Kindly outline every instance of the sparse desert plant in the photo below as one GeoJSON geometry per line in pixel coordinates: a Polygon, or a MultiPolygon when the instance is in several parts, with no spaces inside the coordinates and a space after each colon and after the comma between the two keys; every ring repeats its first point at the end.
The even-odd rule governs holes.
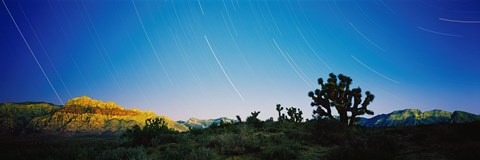
{"type": "Polygon", "coordinates": [[[301,110],[293,107],[289,107],[291,108],[287,108],[287,113],[289,117],[288,120],[292,122],[301,123],[303,119],[302,114],[304,113],[301,110]]]}
{"type": "Polygon", "coordinates": [[[242,123],[242,120],[240,116],[238,115],[236,115],[236,116],[238,123],[242,123]]]}
{"type": "Polygon", "coordinates": [[[284,114],[281,113],[281,111],[285,108],[280,105],[282,104],[277,104],[276,107],[276,109],[278,113],[279,117],[278,116],[278,121],[281,122],[286,120],[287,121],[299,123],[301,123],[303,119],[302,114],[303,116],[303,112],[298,108],[290,107],[291,108],[286,108],[288,117],[284,114]]]}
{"type": "Polygon", "coordinates": [[[366,96],[362,104],[362,99],[361,88],[357,88],[349,89],[352,82],[351,78],[340,73],[337,78],[336,74],[330,73],[328,78],[327,83],[324,83],[322,78],[318,78],[318,83],[321,87],[321,89],[317,89],[308,93],[308,96],[312,98],[313,102],[311,104],[312,107],[316,107],[313,112],[316,117],[321,118],[326,117],[330,119],[337,119],[332,115],[332,111],[330,107],[335,107],[335,108],[339,114],[339,119],[340,125],[351,126],[355,124],[357,116],[367,114],[372,115],[375,113],[372,111],[367,109],[367,107],[374,99],[374,95],[369,92],[370,91],[365,92],[366,96]]]}
{"type": "Polygon", "coordinates": [[[271,123],[275,122],[274,121],[273,117],[271,117],[267,119],[266,118],[265,122],[271,123]]]}
{"type": "Polygon", "coordinates": [[[262,121],[256,117],[259,115],[260,111],[253,111],[255,112],[251,112],[251,116],[247,117],[246,122],[248,124],[252,125],[257,128],[263,127],[262,126],[262,121]]]}
{"type": "Polygon", "coordinates": [[[284,120],[285,119],[284,115],[283,117],[281,112],[284,108],[285,107],[281,107],[281,104],[277,104],[276,107],[276,109],[278,113],[278,121],[280,122],[284,120]]]}

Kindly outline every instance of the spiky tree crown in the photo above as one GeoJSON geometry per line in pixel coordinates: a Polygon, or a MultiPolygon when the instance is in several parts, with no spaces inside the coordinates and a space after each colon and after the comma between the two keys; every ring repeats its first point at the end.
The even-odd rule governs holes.
{"type": "Polygon", "coordinates": [[[325,84],[322,78],[318,78],[318,83],[321,87],[321,89],[317,89],[308,93],[308,96],[312,98],[311,106],[316,108],[313,112],[314,116],[321,118],[326,117],[333,119],[337,119],[332,114],[331,107],[335,107],[339,114],[339,120],[341,124],[348,125],[354,125],[356,116],[366,114],[372,115],[375,113],[372,111],[367,109],[367,107],[374,99],[374,95],[369,92],[370,91],[365,92],[366,98],[362,101],[362,91],[360,87],[349,89],[352,82],[351,78],[342,74],[337,75],[330,73],[326,83],[325,84]]]}

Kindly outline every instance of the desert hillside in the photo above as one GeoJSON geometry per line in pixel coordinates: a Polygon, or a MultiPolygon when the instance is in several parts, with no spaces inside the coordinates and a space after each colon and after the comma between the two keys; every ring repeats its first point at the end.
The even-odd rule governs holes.
{"type": "Polygon", "coordinates": [[[137,125],[142,126],[145,124],[145,120],[158,117],[164,119],[168,125],[168,127],[178,131],[186,131],[188,127],[181,125],[165,116],[159,116],[153,112],[147,111],[142,111],[135,109],[127,109],[112,102],[104,102],[92,99],[86,96],[70,99],[64,106],[58,106],[46,103],[5,103],[0,106],[0,114],[4,115],[0,124],[5,132],[38,132],[52,134],[81,135],[121,135],[127,129],[137,125]]]}

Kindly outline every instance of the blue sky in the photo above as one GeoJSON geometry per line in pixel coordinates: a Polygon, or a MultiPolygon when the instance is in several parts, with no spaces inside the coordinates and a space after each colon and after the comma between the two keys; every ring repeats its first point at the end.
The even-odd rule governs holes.
{"type": "Polygon", "coordinates": [[[112,1],[102,0],[50,1],[3,0],[0,12],[0,52],[0,102],[45,101],[60,104],[72,98],[84,95],[104,101],[113,101],[122,106],[152,111],[179,120],[191,117],[206,118],[246,116],[253,111],[261,111],[260,118],[276,117],[275,104],[302,108],[306,117],[310,117],[312,109],[307,92],[317,88],[316,79],[328,76],[329,72],[345,74],[353,78],[353,87],[359,86],[365,91],[370,90],[377,97],[370,108],[379,114],[406,108],[417,108],[422,110],[441,109],[449,111],[462,110],[479,114],[480,94],[480,46],[480,16],[479,3],[474,1],[388,1],[384,0],[344,1],[244,1],[237,0],[215,1],[149,1],[133,0],[112,1]]]}

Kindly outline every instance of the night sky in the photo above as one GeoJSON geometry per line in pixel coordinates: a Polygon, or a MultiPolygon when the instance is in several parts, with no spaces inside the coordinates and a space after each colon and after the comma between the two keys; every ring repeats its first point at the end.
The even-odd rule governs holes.
{"type": "Polygon", "coordinates": [[[440,109],[450,111],[460,110],[480,114],[480,1],[430,1],[418,0],[398,1],[376,0],[344,1],[258,1],[236,0],[217,1],[193,0],[189,1],[97,0],[34,0],[2,0],[0,16],[0,102],[43,101],[61,104],[74,97],[87,96],[104,101],[113,101],[127,108],[150,110],[177,120],[193,117],[203,118],[234,117],[239,114],[244,118],[253,111],[261,111],[259,118],[276,117],[275,105],[279,103],[287,107],[293,106],[303,109],[305,118],[310,118],[312,108],[307,93],[319,87],[315,82],[319,77],[327,78],[330,72],[348,74],[353,80],[352,88],[359,86],[365,91],[370,90],[376,97],[370,108],[377,114],[408,108],[417,108],[423,110],[440,109]]]}

